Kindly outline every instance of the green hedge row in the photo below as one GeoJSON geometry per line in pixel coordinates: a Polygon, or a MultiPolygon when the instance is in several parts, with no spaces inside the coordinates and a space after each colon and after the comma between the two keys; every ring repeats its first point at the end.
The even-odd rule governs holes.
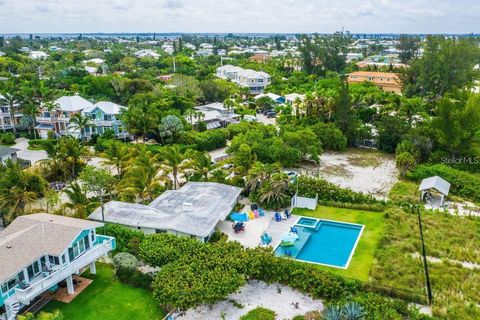
{"type": "Polygon", "coordinates": [[[29,148],[35,150],[41,150],[45,149],[45,146],[52,143],[56,143],[57,141],[58,140],[42,139],[32,139],[28,141],[29,148]]]}
{"type": "MultiPolygon", "coordinates": [[[[298,195],[306,197],[314,197],[318,195],[318,201],[329,201],[356,204],[383,204],[383,202],[378,200],[370,195],[352,191],[352,190],[340,187],[323,179],[314,177],[300,176],[298,179],[298,195]]],[[[295,189],[296,185],[294,185],[295,189]]]]}
{"type": "Polygon", "coordinates": [[[15,144],[15,136],[12,134],[14,133],[0,133],[0,145],[11,145],[15,144]]]}
{"type": "Polygon", "coordinates": [[[433,176],[440,176],[451,184],[451,193],[458,196],[464,197],[479,203],[480,201],[480,176],[475,174],[455,169],[443,164],[437,164],[433,165],[419,165],[413,172],[408,172],[406,176],[408,179],[417,181],[426,178],[433,176]]]}
{"type": "Polygon", "coordinates": [[[190,145],[196,145],[196,150],[203,151],[211,151],[220,148],[225,147],[227,143],[228,133],[226,129],[216,129],[214,130],[209,130],[201,132],[191,131],[184,132],[180,138],[179,143],[190,145]]]}

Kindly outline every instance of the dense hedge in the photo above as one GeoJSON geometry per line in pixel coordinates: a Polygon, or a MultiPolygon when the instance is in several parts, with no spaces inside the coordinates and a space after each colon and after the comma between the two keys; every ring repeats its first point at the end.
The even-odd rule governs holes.
{"type": "Polygon", "coordinates": [[[11,145],[15,144],[15,136],[11,133],[0,133],[0,145],[11,145]]]}
{"type": "Polygon", "coordinates": [[[383,203],[372,196],[353,191],[349,189],[338,187],[338,186],[323,179],[319,178],[304,176],[300,176],[298,179],[298,193],[300,196],[311,197],[318,195],[318,201],[327,201],[362,204],[378,204],[383,203]]]}
{"type": "Polygon", "coordinates": [[[37,139],[33,139],[28,141],[29,147],[31,149],[37,150],[41,149],[45,149],[45,146],[52,143],[56,143],[58,141],[56,140],[37,139]]]}
{"type": "Polygon", "coordinates": [[[437,164],[433,165],[419,165],[414,171],[406,173],[407,178],[413,180],[419,180],[433,176],[439,176],[448,181],[451,185],[451,192],[452,194],[467,198],[476,202],[480,202],[480,177],[477,175],[455,169],[443,164],[437,164]]]}
{"type": "Polygon", "coordinates": [[[113,224],[106,224],[104,228],[100,230],[102,234],[110,236],[115,237],[116,241],[116,247],[115,252],[127,252],[137,257],[139,253],[139,247],[141,243],[145,237],[145,234],[141,231],[135,230],[121,225],[113,224]]]}
{"type": "Polygon", "coordinates": [[[182,133],[179,143],[190,145],[195,145],[197,150],[202,151],[211,151],[220,148],[225,147],[227,144],[228,133],[226,129],[217,129],[213,130],[209,130],[201,132],[190,131],[182,133]]]}
{"type": "Polygon", "coordinates": [[[382,212],[386,209],[386,204],[381,202],[377,203],[370,204],[368,203],[349,203],[332,201],[322,200],[318,200],[318,205],[333,207],[350,209],[359,210],[382,212]]]}

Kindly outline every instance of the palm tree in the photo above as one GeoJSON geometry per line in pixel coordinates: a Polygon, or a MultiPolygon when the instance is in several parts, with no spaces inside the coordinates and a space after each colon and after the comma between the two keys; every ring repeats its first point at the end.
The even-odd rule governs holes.
{"type": "MultiPolygon", "coordinates": [[[[26,206],[37,199],[36,186],[30,184],[37,182],[27,176],[27,173],[23,171],[19,164],[15,163],[9,159],[4,164],[0,164],[0,208],[7,211],[7,220],[10,221],[16,217],[16,216],[24,214],[26,206]]],[[[5,220],[3,216],[1,218],[5,220]]]]}
{"type": "Polygon", "coordinates": [[[251,192],[255,192],[257,189],[261,187],[262,183],[266,180],[270,179],[273,174],[281,171],[281,166],[279,163],[269,164],[263,164],[262,162],[256,161],[250,169],[247,174],[246,179],[246,186],[251,192]]]}
{"type": "Polygon", "coordinates": [[[137,137],[139,137],[144,141],[146,136],[150,133],[154,132],[154,130],[157,125],[156,118],[152,115],[152,111],[149,107],[147,103],[143,104],[133,105],[126,110],[122,113],[122,119],[128,132],[133,134],[137,137]]]}
{"type": "Polygon", "coordinates": [[[233,99],[229,98],[224,100],[223,104],[226,109],[228,114],[230,114],[230,110],[234,110],[233,109],[235,105],[235,101],[233,99]]]}
{"type": "Polygon", "coordinates": [[[37,139],[36,130],[35,131],[36,121],[36,117],[39,112],[39,106],[36,102],[32,100],[29,100],[25,102],[23,106],[22,111],[24,115],[28,120],[29,134],[31,134],[33,130],[34,138],[37,139]]]}
{"type": "Polygon", "coordinates": [[[286,201],[289,197],[288,192],[290,180],[288,176],[284,173],[274,173],[270,179],[265,181],[260,189],[259,194],[259,198],[260,202],[270,206],[280,207],[284,206],[286,201]]]}
{"type": "Polygon", "coordinates": [[[203,112],[197,111],[199,112],[195,112],[195,117],[197,121],[196,126],[197,132],[199,129],[199,125],[201,121],[205,118],[205,114],[203,112]]]}
{"type": "Polygon", "coordinates": [[[117,174],[120,179],[123,174],[123,170],[131,156],[131,151],[129,147],[123,143],[118,141],[113,141],[105,150],[100,156],[107,159],[101,162],[108,166],[112,166],[116,168],[117,174]]]}
{"type": "Polygon", "coordinates": [[[153,200],[154,196],[158,194],[162,187],[161,181],[162,183],[165,178],[159,175],[159,165],[153,165],[146,166],[137,165],[128,169],[118,187],[118,191],[120,194],[124,193],[132,195],[136,198],[139,198],[141,203],[153,200]]]}
{"type": "Polygon", "coordinates": [[[215,166],[212,162],[212,159],[208,152],[196,152],[191,160],[190,164],[192,168],[197,174],[201,176],[204,181],[208,181],[208,177],[210,172],[215,168],[215,166]]]}
{"type": "Polygon", "coordinates": [[[64,203],[63,207],[73,211],[76,217],[81,218],[85,218],[90,210],[91,209],[97,206],[97,202],[93,202],[88,199],[87,194],[77,182],[72,182],[67,188],[63,190],[63,193],[67,195],[70,201],[64,203]]]}
{"type": "Polygon", "coordinates": [[[17,109],[18,105],[18,100],[15,94],[10,92],[6,92],[2,97],[0,94],[0,105],[6,105],[9,107],[10,119],[11,124],[14,135],[16,136],[17,130],[15,120],[15,110],[17,109]]]}
{"type": "Polygon", "coordinates": [[[188,167],[188,160],[190,153],[188,150],[186,152],[182,153],[177,145],[173,145],[175,146],[170,146],[163,149],[158,153],[157,158],[160,162],[161,167],[165,174],[167,175],[171,174],[173,178],[172,182],[173,184],[173,188],[176,189],[179,185],[179,175],[185,172],[188,167]]]}
{"type": "Polygon", "coordinates": [[[88,128],[92,127],[93,125],[91,118],[87,116],[85,116],[81,113],[77,113],[73,115],[72,115],[69,122],[69,127],[74,130],[78,130],[80,133],[80,139],[83,140],[86,135],[85,134],[85,130],[88,128]]]}
{"type": "Polygon", "coordinates": [[[196,110],[191,108],[185,111],[185,115],[189,120],[190,123],[193,127],[193,120],[196,116],[196,110]]]}
{"type": "Polygon", "coordinates": [[[59,147],[62,155],[66,163],[67,167],[70,167],[71,174],[71,178],[74,179],[76,175],[76,168],[84,164],[85,162],[85,158],[89,156],[90,154],[89,150],[84,146],[76,139],[72,137],[65,137],[59,140],[59,147]]]}
{"type": "Polygon", "coordinates": [[[43,146],[47,154],[47,159],[43,159],[38,161],[39,164],[52,171],[54,182],[58,177],[58,173],[62,165],[63,155],[61,154],[59,144],[55,142],[51,141],[43,146]]]}

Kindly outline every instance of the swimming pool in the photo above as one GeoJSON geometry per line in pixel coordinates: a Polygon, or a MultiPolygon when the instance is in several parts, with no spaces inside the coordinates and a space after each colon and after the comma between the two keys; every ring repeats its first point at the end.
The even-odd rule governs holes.
{"type": "Polygon", "coordinates": [[[335,221],[301,217],[295,225],[298,231],[298,239],[293,246],[287,247],[278,246],[275,251],[276,255],[281,256],[289,256],[301,261],[309,262],[319,264],[341,268],[347,268],[352,257],[364,227],[363,225],[339,222],[335,221]],[[315,220],[315,227],[307,226],[312,222],[309,220],[315,220]]]}

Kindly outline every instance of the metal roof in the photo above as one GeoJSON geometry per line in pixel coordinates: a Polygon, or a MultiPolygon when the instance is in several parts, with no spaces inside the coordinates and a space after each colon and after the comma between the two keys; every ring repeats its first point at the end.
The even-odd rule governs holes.
{"type": "MultiPolygon", "coordinates": [[[[178,190],[167,190],[148,205],[111,201],[106,204],[104,212],[105,221],[135,227],[139,227],[174,231],[205,238],[213,231],[218,222],[225,219],[233,208],[242,190],[241,188],[223,184],[210,182],[189,182],[178,190]]],[[[97,208],[88,219],[102,221],[101,208],[97,208]]]]}
{"type": "Polygon", "coordinates": [[[438,176],[434,176],[422,180],[422,181],[419,187],[419,191],[425,191],[430,189],[434,189],[441,193],[445,195],[449,195],[450,183],[438,176]]]}

